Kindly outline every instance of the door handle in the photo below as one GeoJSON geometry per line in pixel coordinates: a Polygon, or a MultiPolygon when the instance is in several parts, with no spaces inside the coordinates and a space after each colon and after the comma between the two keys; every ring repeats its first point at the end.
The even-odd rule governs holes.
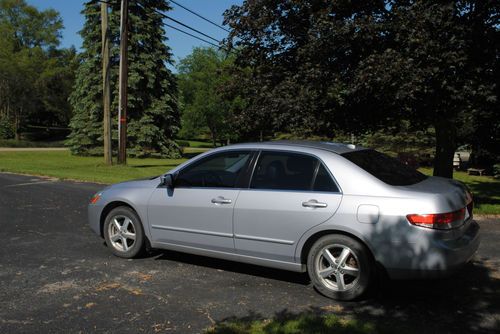
{"type": "Polygon", "coordinates": [[[213,198],[211,201],[211,203],[216,204],[231,204],[232,202],[232,200],[230,199],[225,199],[224,197],[220,196],[216,198],[213,198]]]}
{"type": "Polygon", "coordinates": [[[306,202],[302,202],[302,206],[304,207],[315,208],[325,208],[327,207],[327,203],[320,202],[316,201],[318,200],[312,199],[306,202]]]}

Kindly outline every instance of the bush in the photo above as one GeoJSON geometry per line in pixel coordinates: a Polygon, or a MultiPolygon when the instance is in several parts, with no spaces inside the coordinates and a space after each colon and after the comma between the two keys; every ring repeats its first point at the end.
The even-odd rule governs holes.
{"type": "Polygon", "coordinates": [[[2,117],[1,119],[0,117],[0,139],[9,139],[14,138],[15,134],[14,129],[10,122],[9,121],[6,117],[2,117]]]}
{"type": "Polygon", "coordinates": [[[500,164],[497,164],[493,165],[493,176],[498,179],[500,178],[500,164]]]}

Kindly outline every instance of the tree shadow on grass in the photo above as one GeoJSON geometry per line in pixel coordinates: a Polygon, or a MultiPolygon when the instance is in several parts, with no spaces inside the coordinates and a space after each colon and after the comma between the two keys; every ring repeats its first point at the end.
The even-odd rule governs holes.
{"type": "Polygon", "coordinates": [[[500,182],[491,180],[492,181],[487,181],[486,177],[485,180],[480,182],[476,181],[468,183],[468,185],[471,190],[473,194],[475,203],[479,206],[482,204],[500,204],[500,182]]]}
{"type": "Polygon", "coordinates": [[[378,332],[375,325],[372,323],[360,321],[354,318],[325,313],[325,311],[317,308],[311,308],[305,312],[297,314],[286,310],[276,313],[272,319],[265,319],[260,315],[256,313],[249,313],[249,315],[241,318],[228,318],[208,330],[207,333],[214,334],[240,334],[244,333],[281,334],[293,334],[340,333],[360,334],[373,333],[378,332]]]}

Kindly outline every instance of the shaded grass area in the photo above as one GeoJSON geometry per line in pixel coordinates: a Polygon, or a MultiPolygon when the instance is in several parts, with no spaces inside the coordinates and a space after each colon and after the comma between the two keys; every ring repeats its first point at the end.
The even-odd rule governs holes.
{"type": "Polygon", "coordinates": [[[190,148],[213,148],[213,144],[209,142],[204,141],[190,140],[185,141],[188,142],[190,148]]]}
{"type": "Polygon", "coordinates": [[[36,148],[59,147],[64,147],[64,140],[56,141],[33,141],[25,140],[5,139],[0,139],[0,147],[17,148],[36,148]]]}
{"type": "MultiPolygon", "coordinates": [[[[326,333],[353,334],[378,333],[392,333],[401,332],[401,328],[392,328],[388,326],[377,326],[374,322],[362,320],[345,316],[340,316],[329,313],[312,310],[304,313],[296,314],[285,311],[278,313],[271,319],[263,319],[256,315],[249,315],[248,317],[229,319],[219,323],[206,331],[207,334],[309,334],[326,333]]],[[[411,333],[412,331],[405,330],[406,333],[411,333]]]]}
{"type": "MultiPolygon", "coordinates": [[[[474,212],[480,214],[500,214],[500,180],[489,176],[484,176],[468,175],[467,172],[459,171],[454,171],[454,179],[455,179],[464,183],[470,188],[473,194],[475,207],[474,212]]],[[[418,170],[427,175],[432,175],[433,169],[431,168],[421,168],[418,170]]]]}
{"type": "Polygon", "coordinates": [[[71,155],[69,151],[37,151],[35,152],[0,152],[0,171],[49,176],[64,179],[70,179],[101,183],[112,183],[158,175],[166,172],[187,159],[140,159],[128,158],[128,166],[122,166],[116,165],[110,166],[104,165],[102,157],[81,157],[71,155]]]}

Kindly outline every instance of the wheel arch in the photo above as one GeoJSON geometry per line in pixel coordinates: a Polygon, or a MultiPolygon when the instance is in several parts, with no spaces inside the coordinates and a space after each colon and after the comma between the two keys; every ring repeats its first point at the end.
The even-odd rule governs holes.
{"type": "Polygon", "coordinates": [[[368,251],[370,256],[374,263],[377,263],[375,255],[370,245],[364,240],[360,237],[353,233],[343,230],[330,228],[332,229],[329,229],[318,231],[308,237],[300,250],[300,264],[307,264],[307,258],[310,250],[314,243],[322,237],[326,235],[331,235],[335,234],[350,237],[356,240],[366,247],[368,251]]]}
{"type": "MultiPolygon", "coordinates": [[[[141,218],[138,212],[133,206],[128,203],[124,201],[119,200],[115,200],[107,204],[106,205],[101,212],[100,217],[100,236],[104,238],[104,232],[103,230],[105,221],[108,214],[114,209],[122,206],[127,207],[134,211],[140,219],[141,218]]],[[[141,224],[144,230],[144,224],[141,220],[141,224]]]]}

